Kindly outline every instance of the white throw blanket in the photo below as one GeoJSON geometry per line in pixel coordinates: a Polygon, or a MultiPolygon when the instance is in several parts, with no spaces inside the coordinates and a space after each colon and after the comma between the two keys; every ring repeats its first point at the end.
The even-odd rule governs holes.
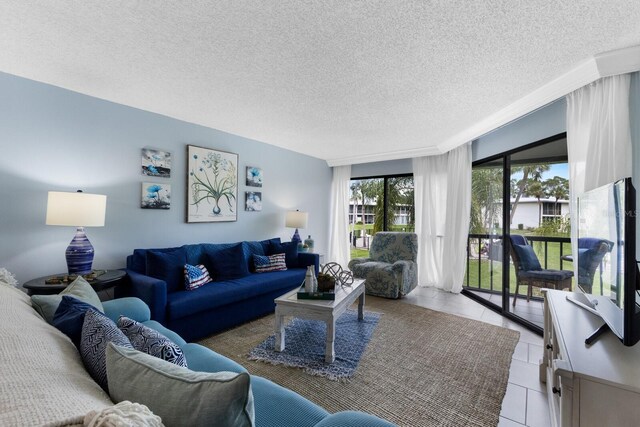
{"type": "Polygon", "coordinates": [[[23,292],[4,282],[0,283],[0,426],[31,426],[44,425],[53,421],[83,417],[91,411],[100,411],[114,405],[109,397],[93,380],[85,370],[78,351],[69,338],[54,327],[46,323],[32,307],[30,298],[23,292]]]}

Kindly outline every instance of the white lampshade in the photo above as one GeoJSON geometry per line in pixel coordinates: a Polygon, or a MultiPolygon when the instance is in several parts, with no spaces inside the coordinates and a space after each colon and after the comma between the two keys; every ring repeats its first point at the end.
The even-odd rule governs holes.
{"type": "Polygon", "coordinates": [[[104,226],[105,222],[106,202],[106,195],[92,194],[77,192],[58,192],[50,191],[48,194],[46,221],[46,225],[53,225],[83,227],[97,227],[104,226]]]}
{"type": "Polygon", "coordinates": [[[293,211],[289,211],[286,213],[285,226],[291,228],[301,228],[303,229],[307,227],[308,217],[308,212],[293,211]]]}

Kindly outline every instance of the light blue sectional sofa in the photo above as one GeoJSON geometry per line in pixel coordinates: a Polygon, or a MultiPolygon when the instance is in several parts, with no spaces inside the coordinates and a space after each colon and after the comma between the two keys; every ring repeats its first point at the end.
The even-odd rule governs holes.
{"type": "MultiPolygon", "coordinates": [[[[251,375],[251,388],[254,396],[255,418],[255,427],[285,427],[289,426],[302,427],[308,426],[323,427],[353,426],[364,427],[388,427],[394,425],[373,415],[355,411],[345,411],[333,414],[329,414],[326,410],[294,392],[259,376],[251,375]]],[[[181,347],[184,353],[189,369],[196,371],[209,372],[227,371],[240,373],[247,372],[244,367],[228,358],[198,344],[186,342],[181,336],[166,328],[156,321],[150,319],[150,310],[139,298],[123,298],[109,301],[103,303],[105,314],[115,321],[121,315],[134,319],[163,334],[181,347]]]]}

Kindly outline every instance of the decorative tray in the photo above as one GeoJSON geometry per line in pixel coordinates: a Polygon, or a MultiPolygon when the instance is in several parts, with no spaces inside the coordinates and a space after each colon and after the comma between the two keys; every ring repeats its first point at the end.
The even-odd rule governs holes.
{"type": "Polygon", "coordinates": [[[297,299],[320,300],[335,300],[335,292],[312,292],[310,293],[302,290],[297,292],[297,299]]]}

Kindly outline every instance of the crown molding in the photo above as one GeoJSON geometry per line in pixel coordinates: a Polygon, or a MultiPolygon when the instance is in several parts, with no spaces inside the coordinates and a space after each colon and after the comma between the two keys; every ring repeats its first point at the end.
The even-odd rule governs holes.
{"type": "Polygon", "coordinates": [[[433,146],[434,147],[428,147],[415,149],[394,151],[382,153],[370,154],[348,157],[330,159],[326,160],[329,167],[366,163],[403,159],[416,157],[429,156],[441,154],[437,147],[433,146]]]}
{"type": "Polygon", "coordinates": [[[640,45],[601,53],[594,56],[595,61],[596,61],[600,77],[605,77],[634,72],[640,70],[640,45]]]}
{"type": "Polygon", "coordinates": [[[572,69],[532,92],[459,133],[445,140],[434,147],[343,158],[339,158],[327,160],[328,166],[334,166],[382,161],[442,154],[466,143],[474,140],[533,112],[566,95],[601,78],[616,75],[635,72],[640,70],[640,45],[601,53],[585,60],[572,69]]]}

